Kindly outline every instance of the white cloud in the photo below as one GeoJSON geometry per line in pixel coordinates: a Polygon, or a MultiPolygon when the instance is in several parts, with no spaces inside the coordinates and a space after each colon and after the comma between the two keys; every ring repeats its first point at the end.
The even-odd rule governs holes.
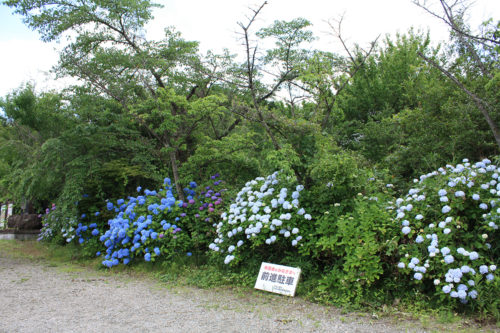
{"type": "Polygon", "coordinates": [[[4,96],[16,89],[22,84],[28,82],[35,82],[38,89],[45,90],[57,87],[52,77],[49,73],[52,66],[56,64],[58,58],[57,53],[51,45],[42,42],[38,40],[9,40],[7,41],[0,41],[0,60],[1,68],[0,91],[0,96],[4,96]]]}

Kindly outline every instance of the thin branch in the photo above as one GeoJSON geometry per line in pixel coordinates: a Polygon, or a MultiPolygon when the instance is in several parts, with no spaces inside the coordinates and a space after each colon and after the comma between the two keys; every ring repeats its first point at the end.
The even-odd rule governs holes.
{"type": "MultiPolygon", "coordinates": [[[[500,40],[493,39],[481,36],[474,35],[467,32],[462,29],[460,29],[446,18],[434,12],[426,7],[426,1],[422,2],[419,0],[413,0],[412,2],[419,7],[431,15],[442,21],[451,28],[455,32],[464,36],[478,41],[482,43],[487,43],[487,42],[495,44],[500,46],[500,40]]],[[[447,5],[447,7],[452,8],[459,4],[459,1],[455,1],[452,5],[447,5]]],[[[443,0],[440,0],[441,5],[442,4],[443,0]]],[[[466,8],[464,6],[464,11],[466,8]]]]}

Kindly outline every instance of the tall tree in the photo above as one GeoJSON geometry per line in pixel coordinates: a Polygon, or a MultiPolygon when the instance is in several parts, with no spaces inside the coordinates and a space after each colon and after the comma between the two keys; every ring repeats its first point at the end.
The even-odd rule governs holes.
{"type": "Polygon", "coordinates": [[[23,15],[26,23],[41,34],[43,41],[58,40],[66,36],[71,40],[61,53],[59,65],[55,68],[58,74],[76,77],[99,94],[105,94],[119,102],[150,134],[169,157],[169,161],[179,197],[183,200],[183,191],[178,171],[179,156],[186,142],[190,142],[193,131],[206,114],[195,114],[200,108],[192,108],[179,96],[183,96],[187,99],[195,98],[196,82],[190,82],[189,64],[196,62],[197,43],[185,41],[179,34],[169,29],[165,30],[165,37],[159,41],[150,41],[146,39],[144,25],[152,19],[152,10],[159,6],[147,0],[106,1],[88,0],[77,1],[71,0],[42,1],[36,0],[8,0],[3,3],[15,9],[16,13],[23,15]],[[144,105],[156,105],[153,109],[144,105]],[[150,112],[155,109],[155,116],[150,112]]]}

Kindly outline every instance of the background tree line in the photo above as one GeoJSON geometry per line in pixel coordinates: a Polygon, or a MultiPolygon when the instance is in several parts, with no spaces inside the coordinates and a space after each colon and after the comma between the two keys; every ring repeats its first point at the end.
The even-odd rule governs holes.
{"type": "MultiPolygon", "coordinates": [[[[59,75],[77,78],[80,84],[61,91],[36,93],[29,84],[2,98],[0,181],[3,197],[21,203],[29,199],[39,211],[54,201],[69,214],[75,214],[75,204],[84,193],[100,200],[120,197],[133,192],[138,184],[153,185],[166,176],[172,177],[182,200],[182,188],[191,179],[203,179],[216,172],[224,174],[229,189],[235,189],[247,180],[274,170],[285,170],[314,192],[330,182],[339,188],[335,196],[350,196],[364,185],[358,174],[378,172],[403,188],[406,180],[465,157],[474,160],[498,154],[499,90],[500,23],[489,19],[476,35],[464,20],[466,3],[438,1],[441,10],[430,13],[450,24],[450,44],[432,47],[430,34],[411,30],[404,34],[381,37],[366,49],[356,46],[348,48],[340,33],[341,22],[331,22],[332,30],[345,47],[343,55],[310,49],[307,44],[314,39],[307,20],[275,21],[270,27],[258,28],[255,19],[266,5],[255,8],[248,20],[238,23],[244,45],[245,61],[237,62],[231,53],[200,55],[197,42],[184,40],[179,33],[167,28],[163,40],[146,40],[144,28],[157,5],[146,0],[116,1],[27,1],[9,0],[4,3],[23,16],[27,25],[39,32],[44,42],[69,38],[55,70],[59,75]],[[260,51],[263,41],[275,43],[272,48],[260,51]]],[[[322,196],[320,200],[328,205],[332,198],[322,196]]],[[[415,1],[425,9],[428,4],[415,1]]]]}

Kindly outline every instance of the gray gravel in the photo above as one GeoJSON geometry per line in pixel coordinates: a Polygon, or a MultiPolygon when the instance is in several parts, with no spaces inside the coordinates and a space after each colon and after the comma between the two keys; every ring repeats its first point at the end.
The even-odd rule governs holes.
{"type": "Polygon", "coordinates": [[[8,258],[0,253],[0,332],[190,332],[370,332],[423,331],[418,322],[400,321],[393,317],[377,319],[369,315],[343,314],[337,309],[324,307],[309,303],[301,299],[263,293],[239,292],[224,290],[203,290],[185,287],[168,287],[152,280],[133,278],[124,274],[112,275],[93,271],[69,269],[21,259],[8,258]]]}

